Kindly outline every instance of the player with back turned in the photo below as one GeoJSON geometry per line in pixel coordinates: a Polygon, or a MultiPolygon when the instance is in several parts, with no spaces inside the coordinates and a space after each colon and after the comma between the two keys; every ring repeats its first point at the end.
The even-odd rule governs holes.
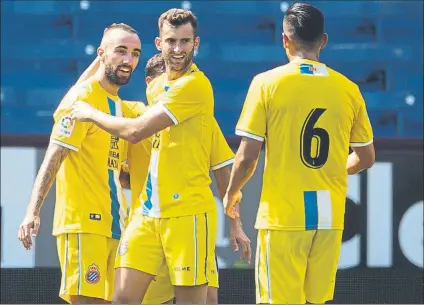
{"type": "Polygon", "coordinates": [[[304,303],[324,303],[333,298],[336,275],[342,239],[348,174],[355,174],[373,165],[375,157],[373,143],[373,135],[365,104],[357,85],[319,61],[320,50],[324,48],[328,39],[324,31],[324,15],[312,5],[296,3],[289,7],[283,20],[282,42],[289,60],[287,64],[257,75],[252,81],[235,132],[243,138],[238,150],[224,204],[228,215],[236,217],[231,209],[240,199],[238,193],[254,172],[262,145],[265,140],[265,167],[263,177],[263,187],[255,226],[258,230],[258,237],[255,268],[257,303],[299,304],[304,303]],[[349,155],[349,145],[354,151],[349,155]]]}

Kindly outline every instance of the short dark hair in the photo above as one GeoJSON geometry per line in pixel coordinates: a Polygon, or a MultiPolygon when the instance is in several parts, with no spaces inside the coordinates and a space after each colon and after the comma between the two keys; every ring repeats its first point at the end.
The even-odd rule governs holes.
{"type": "Polygon", "coordinates": [[[112,29],[120,29],[130,33],[136,34],[138,35],[137,31],[135,29],[128,25],[124,23],[114,23],[109,26],[105,28],[103,35],[108,31],[112,29]]]}
{"type": "Polygon", "coordinates": [[[309,47],[313,46],[321,39],[324,34],[324,15],[320,10],[309,4],[303,3],[295,3],[290,5],[283,19],[283,23],[288,31],[287,35],[293,35],[293,38],[299,42],[299,43],[309,47]]]}
{"type": "Polygon", "coordinates": [[[165,72],[166,68],[165,67],[165,62],[161,53],[158,53],[151,57],[147,62],[145,69],[145,77],[149,77],[154,78],[165,72]]]}
{"type": "Polygon", "coordinates": [[[194,13],[188,10],[173,8],[174,9],[170,9],[162,14],[159,18],[158,22],[159,32],[160,32],[163,26],[164,22],[170,23],[169,24],[173,27],[178,27],[185,24],[189,23],[191,24],[193,28],[194,34],[196,37],[197,29],[197,18],[194,13]]]}

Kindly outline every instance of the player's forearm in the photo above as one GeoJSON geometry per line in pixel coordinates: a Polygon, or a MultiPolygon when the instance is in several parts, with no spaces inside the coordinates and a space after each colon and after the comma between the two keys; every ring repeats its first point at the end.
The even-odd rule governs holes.
{"type": "Polygon", "coordinates": [[[347,169],[348,175],[353,175],[359,173],[364,170],[370,167],[367,163],[363,162],[361,162],[361,160],[355,151],[348,155],[347,163],[346,167],[347,169]]]}
{"type": "Polygon", "coordinates": [[[37,175],[33,188],[31,195],[29,204],[27,209],[27,213],[34,215],[39,216],[42,205],[53,183],[57,173],[63,161],[66,157],[68,153],[68,149],[59,145],[52,143],[50,143],[46,153],[45,157],[37,175]]]}
{"type": "Polygon", "coordinates": [[[94,110],[89,119],[89,120],[95,124],[100,128],[115,136],[129,141],[131,137],[131,134],[134,128],[133,127],[135,119],[123,118],[119,117],[115,117],[105,113],[98,110],[94,110]]]}
{"type": "Polygon", "coordinates": [[[229,194],[234,194],[241,190],[242,188],[252,176],[255,170],[257,163],[258,159],[252,160],[248,159],[244,159],[242,155],[237,155],[231,174],[230,180],[227,192],[229,194]]]}
{"type": "Polygon", "coordinates": [[[231,172],[228,166],[213,171],[218,191],[220,195],[220,199],[223,200],[229,184],[231,172]]]}

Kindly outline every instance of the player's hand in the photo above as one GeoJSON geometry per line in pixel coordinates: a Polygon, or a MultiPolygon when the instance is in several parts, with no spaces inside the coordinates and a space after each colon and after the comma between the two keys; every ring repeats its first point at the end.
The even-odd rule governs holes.
{"type": "Polygon", "coordinates": [[[241,199],[242,199],[242,195],[241,191],[238,191],[238,192],[234,194],[226,193],[223,199],[224,210],[225,210],[226,215],[233,219],[238,218],[239,218],[239,214],[234,207],[236,203],[240,203],[241,199]]]}
{"type": "Polygon", "coordinates": [[[40,217],[35,215],[27,215],[24,219],[19,227],[18,232],[18,238],[21,242],[26,250],[30,250],[33,244],[32,241],[32,237],[36,237],[38,233],[40,225],[40,217]]]}
{"type": "Polygon", "coordinates": [[[92,117],[95,110],[93,107],[86,103],[84,102],[78,101],[72,106],[71,111],[71,118],[77,120],[84,122],[89,122],[92,117]]]}
{"type": "Polygon", "coordinates": [[[231,244],[234,250],[234,252],[238,252],[240,247],[241,249],[241,259],[246,259],[247,263],[250,264],[251,260],[251,244],[250,240],[246,235],[242,228],[241,220],[237,219],[231,219],[230,222],[230,238],[231,244]]]}

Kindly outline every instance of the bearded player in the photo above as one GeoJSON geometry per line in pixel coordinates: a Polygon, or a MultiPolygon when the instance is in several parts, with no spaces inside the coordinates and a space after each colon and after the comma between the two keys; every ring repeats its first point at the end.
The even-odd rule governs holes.
{"type": "Polygon", "coordinates": [[[114,24],[105,30],[100,46],[97,51],[100,61],[98,70],[93,77],[71,89],[61,102],[54,114],[55,122],[46,154],[35,181],[25,218],[19,228],[18,237],[26,249],[33,247],[31,235],[36,236],[40,225],[40,209],[56,176],[56,202],[53,229],[53,233],[57,238],[57,247],[62,273],[60,296],[69,303],[102,303],[111,301],[114,282],[114,271],[115,255],[121,235],[126,212],[123,195],[118,178],[122,160],[123,141],[109,134],[90,123],[75,121],[70,117],[71,106],[77,101],[83,101],[101,111],[117,117],[122,116],[124,108],[118,96],[119,88],[129,82],[132,74],[137,65],[141,51],[141,43],[136,31],[127,24],[114,24]]]}
{"type": "Polygon", "coordinates": [[[117,255],[114,300],[120,303],[141,302],[150,283],[165,259],[169,271],[177,302],[200,303],[206,302],[208,277],[208,263],[215,250],[217,214],[215,201],[210,186],[209,170],[214,118],[214,100],[212,87],[208,79],[193,62],[193,55],[200,42],[197,32],[197,19],[192,12],[180,9],[171,9],[160,16],[158,23],[160,36],[155,39],[156,46],[163,54],[167,71],[148,85],[159,94],[154,94],[155,104],[137,119],[115,118],[95,109],[85,102],[77,103],[73,108],[72,116],[76,119],[91,122],[112,134],[135,143],[152,136],[152,151],[146,184],[140,197],[142,204],[142,214],[136,222],[133,217],[121,241],[120,250],[121,255],[117,255]],[[141,253],[145,259],[139,260],[141,253]]]}

